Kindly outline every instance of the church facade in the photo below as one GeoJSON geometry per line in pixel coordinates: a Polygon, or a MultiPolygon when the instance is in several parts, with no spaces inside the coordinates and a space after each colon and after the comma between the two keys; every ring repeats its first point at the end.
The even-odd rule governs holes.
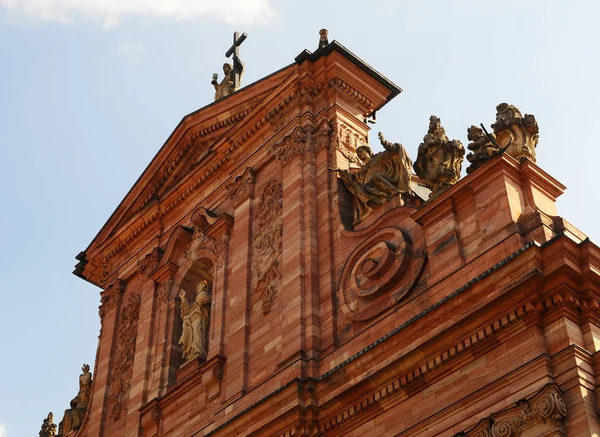
{"type": "Polygon", "coordinates": [[[101,329],[92,380],[88,378],[65,416],[79,423],[57,431],[62,437],[295,436],[590,436],[600,434],[600,249],[558,213],[554,202],[566,188],[534,163],[538,123],[511,105],[500,105],[491,135],[474,126],[469,131],[469,175],[459,178],[466,148],[446,136],[439,119],[433,116],[414,164],[400,145],[379,137],[385,151],[374,155],[368,146],[369,118],[402,90],[338,43],[323,41],[315,52],[304,51],[290,65],[185,117],[85,251],[79,254],[75,274],[101,288],[101,329]]]}

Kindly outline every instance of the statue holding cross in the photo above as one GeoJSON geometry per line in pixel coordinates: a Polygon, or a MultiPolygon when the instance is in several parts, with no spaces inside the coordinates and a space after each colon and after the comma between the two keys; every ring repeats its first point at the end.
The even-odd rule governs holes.
{"type": "Polygon", "coordinates": [[[220,83],[217,80],[218,74],[214,72],[211,83],[215,89],[215,101],[227,96],[239,89],[241,81],[244,65],[239,58],[239,47],[247,37],[247,33],[243,33],[240,37],[239,32],[235,32],[233,36],[233,44],[226,53],[225,56],[228,57],[232,56],[233,65],[228,63],[223,63],[223,68],[224,76],[220,83]]]}

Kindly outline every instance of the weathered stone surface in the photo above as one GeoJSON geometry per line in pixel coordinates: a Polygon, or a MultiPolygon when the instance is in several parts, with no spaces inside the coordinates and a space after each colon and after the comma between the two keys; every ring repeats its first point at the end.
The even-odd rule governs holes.
{"type": "Polygon", "coordinates": [[[536,163],[536,149],[539,138],[539,128],[534,116],[529,114],[522,115],[519,109],[512,105],[506,103],[502,103],[497,106],[496,122],[492,126],[499,145],[502,147],[508,147],[506,153],[520,161],[528,159],[536,163]]]}

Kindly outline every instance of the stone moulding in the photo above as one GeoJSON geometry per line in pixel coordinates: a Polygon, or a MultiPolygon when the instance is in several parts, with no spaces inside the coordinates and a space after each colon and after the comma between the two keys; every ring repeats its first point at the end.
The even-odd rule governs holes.
{"type": "MultiPolygon", "coordinates": [[[[337,430],[346,422],[357,417],[360,413],[368,411],[372,407],[399,394],[406,393],[404,388],[422,380],[423,376],[441,368],[447,362],[471,352],[477,346],[481,345],[501,331],[527,316],[540,311],[540,305],[532,302],[516,309],[470,335],[443,352],[373,391],[368,395],[352,405],[337,412],[332,416],[319,420],[318,426],[320,435],[337,430]]],[[[307,384],[313,385],[326,380],[332,375],[370,351],[391,337],[397,334],[436,308],[457,296],[464,291],[493,273],[515,258],[537,244],[532,242],[527,244],[492,267],[468,282],[447,297],[416,315],[366,347],[329,370],[317,378],[293,379],[206,433],[205,437],[214,435],[269,399],[277,395],[292,385],[303,386],[307,384]]]]}
{"type": "Polygon", "coordinates": [[[454,437],[518,437],[529,428],[539,424],[543,424],[550,428],[564,432],[563,425],[564,420],[567,416],[567,408],[562,394],[555,384],[549,384],[528,399],[519,400],[514,406],[493,414],[478,424],[471,430],[458,433],[454,437]]]}

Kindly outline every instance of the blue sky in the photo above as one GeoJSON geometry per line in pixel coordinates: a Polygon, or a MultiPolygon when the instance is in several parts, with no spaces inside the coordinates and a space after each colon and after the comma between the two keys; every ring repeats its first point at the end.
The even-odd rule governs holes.
{"type": "Polygon", "coordinates": [[[82,363],[94,364],[99,328],[99,290],[72,275],[75,255],[87,246],[183,116],[211,102],[214,91],[209,83],[213,72],[219,72],[235,29],[249,34],[241,49],[246,85],[290,63],[304,49],[316,50],[319,28],[329,28],[330,35],[405,90],[380,112],[370,140],[374,143],[379,129],[392,141],[402,142],[414,159],[432,113],[440,117],[448,135],[467,144],[466,129],[472,124],[493,124],[496,104],[506,101],[537,117],[540,128],[538,165],[569,187],[558,203],[560,214],[596,241],[600,240],[599,216],[597,126],[600,119],[599,58],[600,34],[597,28],[600,2],[518,1],[315,1],[289,2],[269,0],[0,0],[0,204],[4,206],[0,219],[4,242],[0,255],[0,437],[36,435],[47,412],[53,411],[58,421],[76,393],[82,363]]]}

